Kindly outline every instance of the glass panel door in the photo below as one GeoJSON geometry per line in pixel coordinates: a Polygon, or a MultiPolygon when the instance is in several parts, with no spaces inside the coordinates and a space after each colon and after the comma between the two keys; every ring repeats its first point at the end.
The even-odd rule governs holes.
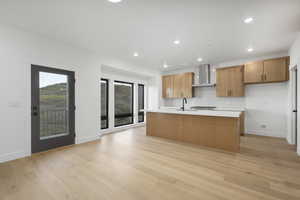
{"type": "Polygon", "coordinates": [[[109,110],[108,104],[109,106],[108,102],[109,88],[109,84],[107,79],[101,79],[101,129],[107,129],[109,127],[108,114],[108,108],[109,110]]]}
{"type": "Polygon", "coordinates": [[[144,85],[140,84],[138,86],[138,122],[140,123],[145,121],[144,116],[144,100],[145,102],[144,95],[144,85]]]}
{"type": "Polygon", "coordinates": [[[46,139],[54,137],[58,137],[64,135],[69,135],[68,111],[69,103],[68,98],[69,94],[68,85],[68,76],[66,75],[53,73],[43,72],[39,72],[39,96],[40,118],[40,139],[46,139]]]}
{"type": "Polygon", "coordinates": [[[74,87],[75,81],[74,76],[74,72],[63,70],[39,66],[33,65],[32,68],[32,153],[43,151],[49,149],[67,145],[74,144],[75,132],[75,122],[74,87]]]}
{"type": "Polygon", "coordinates": [[[115,127],[126,125],[133,124],[133,84],[131,83],[123,82],[119,81],[115,81],[114,83],[115,97],[115,127]]]}

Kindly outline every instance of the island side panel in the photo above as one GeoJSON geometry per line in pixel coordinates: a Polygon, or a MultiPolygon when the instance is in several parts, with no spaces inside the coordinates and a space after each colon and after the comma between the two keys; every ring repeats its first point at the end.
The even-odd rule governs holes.
{"type": "Polygon", "coordinates": [[[239,152],[240,150],[240,118],[219,117],[218,117],[217,116],[215,120],[216,122],[216,148],[234,152],[239,152]]]}
{"type": "Polygon", "coordinates": [[[244,110],[241,114],[240,119],[240,124],[241,136],[244,136],[245,134],[245,114],[244,110]]]}
{"type": "Polygon", "coordinates": [[[180,136],[182,132],[182,117],[179,115],[170,114],[156,113],[151,113],[147,112],[147,117],[146,132],[147,136],[155,136],[170,139],[176,140],[180,140],[180,136]]]}

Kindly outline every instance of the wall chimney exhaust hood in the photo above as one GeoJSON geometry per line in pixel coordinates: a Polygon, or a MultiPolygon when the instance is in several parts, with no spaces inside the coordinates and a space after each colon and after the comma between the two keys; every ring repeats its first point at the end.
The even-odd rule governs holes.
{"type": "Polygon", "coordinates": [[[195,68],[194,84],[193,87],[213,87],[216,85],[213,83],[211,83],[211,68],[210,64],[203,64],[195,68]]]}

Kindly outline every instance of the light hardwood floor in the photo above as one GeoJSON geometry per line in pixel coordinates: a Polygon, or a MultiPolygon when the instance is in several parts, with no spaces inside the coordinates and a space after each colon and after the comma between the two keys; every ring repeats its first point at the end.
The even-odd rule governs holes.
{"type": "Polygon", "coordinates": [[[101,140],[89,143],[46,152],[27,158],[0,164],[0,200],[62,200],[66,199],[87,200],[185,200],[200,200],[220,199],[239,200],[268,200],[275,199],[300,200],[300,158],[296,156],[293,147],[289,146],[283,139],[279,139],[246,135],[241,140],[241,153],[231,153],[219,151],[203,147],[175,142],[159,138],[145,136],[145,128],[137,128],[110,135],[104,136],[101,140]]]}

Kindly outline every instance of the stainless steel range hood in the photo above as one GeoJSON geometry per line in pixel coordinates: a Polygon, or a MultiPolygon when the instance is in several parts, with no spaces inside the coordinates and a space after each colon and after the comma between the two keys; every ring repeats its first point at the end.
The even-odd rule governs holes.
{"type": "Polygon", "coordinates": [[[195,68],[194,84],[193,87],[213,87],[216,85],[213,83],[211,83],[211,68],[210,64],[203,64],[195,68]]]}

